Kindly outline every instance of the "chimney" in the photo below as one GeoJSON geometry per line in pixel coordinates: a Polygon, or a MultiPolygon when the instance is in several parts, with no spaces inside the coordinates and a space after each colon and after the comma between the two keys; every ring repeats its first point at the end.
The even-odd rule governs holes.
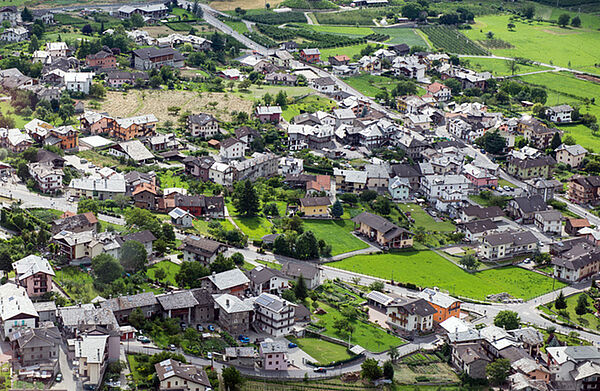
{"type": "Polygon", "coordinates": [[[230,304],[230,300],[228,299],[226,299],[226,307],[228,307],[229,309],[230,304]]]}

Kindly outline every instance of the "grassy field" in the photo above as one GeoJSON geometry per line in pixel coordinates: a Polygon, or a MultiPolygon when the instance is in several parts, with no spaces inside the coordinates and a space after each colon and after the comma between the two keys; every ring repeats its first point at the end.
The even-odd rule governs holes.
{"type": "Polygon", "coordinates": [[[332,246],[332,256],[369,247],[366,243],[351,234],[354,228],[353,222],[349,220],[308,220],[304,219],[304,229],[307,230],[313,231],[317,239],[323,239],[324,241],[332,246]]]}
{"type": "Polygon", "coordinates": [[[398,84],[397,80],[384,76],[365,74],[361,74],[356,76],[352,76],[344,79],[345,82],[353,88],[366,95],[374,98],[378,93],[382,92],[384,88],[390,92],[398,84]]]}
{"type": "Polygon", "coordinates": [[[189,184],[179,176],[177,176],[173,170],[168,170],[159,173],[158,176],[160,183],[161,189],[170,188],[180,188],[189,189],[189,184]]]}
{"type": "Polygon", "coordinates": [[[297,102],[293,104],[288,105],[283,111],[282,115],[286,121],[290,121],[295,116],[305,112],[313,113],[319,110],[329,112],[333,108],[338,107],[334,100],[317,95],[310,95],[297,102]]]}
{"type": "Polygon", "coordinates": [[[374,29],[368,27],[346,26],[324,25],[309,25],[307,24],[303,26],[311,29],[318,32],[333,33],[340,35],[351,36],[357,37],[369,35],[374,33],[374,29]]]}
{"type": "Polygon", "coordinates": [[[425,46],[427,45],[423,38],[419,35],[415,29],[403,28],[397,28],[392,27],[388,28],[374,28],[373,30],[377,33],[389,35],[390,39],[386,43],[394,45],[397,44],[405,43],[410,46],[425,46]]]}
{"type": "MultiPolygon", "coordinates": [[[[194,228],[204,235],[208,235],[209,233],[209,229],[208,227],[209,221],[198,219],[194,219],[193,224],[194,228]]],[[[219,222],[223,228],[227,230],[231,230],[235,228],[234,227],[229,220],[225,219],[214,219],[219,222]]]]}
{"type": "Polygon", "coordinates": [[[245,23],[241,21],[236,21],[225,19],[224,18],[223,22],[234,30],[241,34],[243,34],[249,31],[245,23]]]}
{"type": "Polygon", "coordinates": [[[101,154],[98,152],[91,150],[84,151],[80,151],[76,154],[81,158],[83,158],[91,162],[97,166],[102,167],[111,167],[116,166],[122,169],[126,167],[125,165],[121,165],[118,159],[113,156],[109,156],[101,154]]]}
{"type": "Polygon", "coordinates": [[[410,217],[415,220],[414,225],[418,227],[422,227],[429,231],[450,232],[454,232],[456,228],[452,222],[448,221],[442,221],[438,222],[424,210],[419,206],[415,204],[398,204],[399,208],[405,213],[410,213],[410,217]]]}
{"type": "Polygon", "coordinates": [[[146,275],[151,279],[156,279],[155,274],[158,269],[164,270],[166,274],[166,278],[159,281],[166,283],[170,285],[176,286],[175,276],[180,271],[181,266],[170,261],[162,261],[153,265],[146,271],[146,275]]]}
{"type": "Polygon", "coordinates": [[[344,346],[336,344],[317,338],[312,338],[308,337],[304,338],[287,337],[291,342],[296,343],[299,347],[301,349],[316,360],[319,365],[327,365],[330,363],[351,358],[352,356],[344,346]]]}
{"type": "Polygon", "coordinates": [[[157,117],[160,124],[168,120],[175,122],[178,118],[169,114],[167,109],[172,106],[180,107],[182,112],[188,110],[194,112],[204,112],[209,113],[221,120],[227,121],[231,120],[231,111],[238,111],[252,112],[252,102],[241,98],[231,93],[221,93],[213,92],[200,94],[194,91],[174,90],[133,90],[126,93],[109,91],[102,103],[101,109],[108,112],[117,117],[126,117],[153,113],[157,117]]]}
{"type": "Polygon", "coordinates": [[[600,36],[600,31],[583,28],[561,28],[545,22],[530,22],[526,23],[518,20],[511,21],[509,15],[487,15],[476,18],[471,30],[463,30],[465,35],[475,41],[485,41],[487,32],[492,32],[495,38],[509,43],[511,48],[490,49],[495,55],[514,57],[522,57],[546,63],[589,71],[598,72],[594,66],[600,57],[600,47],[597,43],[600,36]],[[508,31],[507,24],[512,22],[516,26],[512,31],[508,31]]]}
{"type": "Polygon", "coordinates": [[[74,301],[85,303],[88,303],[100,293],[94,288],[92,276],[77,267],[65,267],[55,272],[55,280],[74,301]]]}
{"type": "MultiPolygon", "coordinates": [[[[378,327],[371,323],[365,323],[358,321],[351,322],[355,329],[352,334],[351,339],[351,345],[357,344],[372,352],[381,352],[389,349],[390,346],[399,346],[405,344],[404,340],[387,333],[384,329],[378,327]]],[[[337,338],[341,338],[347,341],[347,336],[338,335],[336,331],[333,327],[334,320],[341,317],[340,312],[334,308],[320,301],[318,306],[322,308],[328,313],[322,315],[318,315],[319,320],[318,325],[326,328],[325,334],[337,338]]]]}
{"type": "MultiPolygon", "coordinates": [[[[567,304],[566,312],[569,315],[567,319],[562,319],[563,321],[568,322],[572,322],[584,327],[596,330],[600,325],[600,321],[594,314],[594,309],[592,305],[593,301],[588,295],[588,306],[589,312],[581,316],[575,312],[575,308],[579,297],[585,293],[578,293],[580,294],[573,295],[566,298],[567,304]]],[[[547,310],[543,311],[550,314],[551,312],[547,310]]],[[[554,312],[558,311],[554,308],[553,308],[554,312]]],[[[540,307],[544,310],[544,306],[540,307]]]]}
{"type": "Polygon", "coordinates": [[[248,236],[250,240],[260,240],[264,236],[271,233],[271,229],[272,225],[266,218],[262,217],[234,217],[233,219],[239,228],[248,236]]]}
{"type": "Polygon", "coordinates": [[[322,59],[326,59],[331,56],[342,55],[346,55],[352,59],[356,55],[360,55],[360,53],[368,44],[358,44],[356,45],[330,48],[320,49],[322,59]]]}
{"type": "Polygon", "coordinates": [[[22,127],[32,119],[30,118],[26,118],[22,116],[18,115],[14,112],[14,108],[11,106],[10,101],[4,100],[0,102],[0,110],[3,116],[8,116],[14,118],[15,122],[15,127],[20,128],[24,128],[22,127]]]}
{"type": "MultiPolygon", "coordinates": [[[[518,298],[529,299],[551,291],[553,283],[552,279],[520,268],[512,267],[498,268],[472,274],[465,271],[431,251],[409,251],[396,254],[366,255],[356,256],[328,264],[330,266],[387,279],[392,279],[399,282],[412,283],[422,287],[437,287],[447,290],[452,294],[483,300],[487,295],[506,292],[518,298]]],[[[554,287],[558,289],[566,285],[562,283],[556,282],[554,287]]]]}
{"type": "MultiPolygon", "coordinates": [[[[491,58],[463,58],[470,63],[467,67],[478,71],[488,71],[498,76],[506,76],[512,74],[506,60],[491,58]]],[[[524,73],[550,69],[550,68],[537,65],[527,65],[519,64],[516,74],[520,74],[524,73]]]]}
{"type": "Polygon", "coordinates": [[[242,98],[251,100],[261,98],[267,93],[273,96],[277,95],[280,91],[284,91],[288,97],[294,97],[314,93],[314,89],[307,87],[295,87],[285,86],[265,85],[257,86],[253,84],[247,91],[238,91],[234,93],[242,98]]]}

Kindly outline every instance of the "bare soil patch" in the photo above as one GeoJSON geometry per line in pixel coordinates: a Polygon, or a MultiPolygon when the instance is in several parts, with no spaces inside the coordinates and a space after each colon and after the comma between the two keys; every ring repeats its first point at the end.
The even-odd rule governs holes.
{"type": "Polygon", "coordinates": [[[230,93],[202,93],[178,90],[162,91],[146,90],[142,91],[131,91],[127,93],[109,91],[102,105],[102,110],[108,112],[111,116],[120,117],[125,117],[148,114],[154,114],[161,124],[168,120],[176,122],[178,117],[169,114],[168,108],[172,106],[181,107],[181,112],[188,111],[195,113],[206,112],[223,121],[231,121],[233,111],[244,111],[249,113],[252,108],[252,102],[243,99],[230,93]]]}
{"type": "Polygon", "coordinates": [[[147,31],[151,37],[156,38],[169,35],[175,33],[175,31],[168,27],[164,25],[159,25],[155,26],[146,26],[142,28],[142,30],[147,31]]]}
{"type": "Polygon", "coordinates": [[[575,76],[576,78],[595,83],[600,83],[600,78],[595,76],[588,75],[582,74],[576,74],[575,76]]]}

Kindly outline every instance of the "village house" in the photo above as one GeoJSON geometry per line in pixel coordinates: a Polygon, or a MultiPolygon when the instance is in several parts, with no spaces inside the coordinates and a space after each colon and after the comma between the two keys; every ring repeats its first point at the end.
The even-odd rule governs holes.
{"type": "Polygon", "coordinates": [[[475,379],[486,379],[486,370],[487,366],[492,361],[488,356],[486,351],[480,342],[476,342],[472,343],[463,343],[453,346],[452,349],[451,364],[460,371],[475,379]]]}
{"type": "Polygon", "coordinates": [[[336,83],[332,78],[328,77],[320,77],[309,81],[309,85],[316,90],[324,94],[328,94],[333,93],[336,89],[336,83]]]}
{"type": "Polygon", "coordinates": [[[282,111],[281,107],[277,106],[257,106],[255,110],[255,115],[258,120],[263,123],[269,122],[276,124],[280,122],[281,118],[282,111]]]}
{"type": "Polygon", "coordinates": [[[179,227],[188,228],[193,226],[194,216],[190,213],[177,207],[173,209],[167,214],[171,220],[171,224],[179,227]]]}
{"type": "Polygon", "coordinates": [[[460,209],[458,216],[462,222],[469,222],[480,219],[489,219],[495,222],[499,221],[505,216],[504,212],[501,208],[497,206],[483,207],[476,205],[469,205],[460,209]]]}
{"type": "Polygon", "coordinates": [[[386,312],[387,318],[386,323],[390,326],[392,330],[402,332],[407,332],[412,334],[417,333],[425,333],[433,330],[434,324],[433,319],[436,312],[435,308],[422,298],[415,299],[401,298],[395,298],[387,307],[386,312]]]}
{"type": "Polygon", "coordinates": [[[181,390],[182,391],[204,391],[212,389],[211,384],[205,371],[199,367],[189,364],[185,364],[173,359],[168,359],[155,364],[154,366],[159,383],[158,388],[159,391],[181,390]]]}
{"type": "Polygon", "coordinates": [[[134,117],[124,118],[115,120],[116,124],[109,135],[112,137],[124,141],[131,140],[135,138],[141,138],[153,136],[155,133],[158,120],[152,113],[148,115],[142,115],[134,117]]]}
{"type": "Polygon", "coordinates": [[[188,262],[197,261],[207,265],[211,263],[216,259],[217,255],[223,252],[227,249],[227,245],[221,243],[207,238],[203,238],[193,235],[188,235],[183,241],[179,249],[183,252],[183,260],[188,262]]]}
{"type": "Polygon", "coordinates": [[[317,288],[320,284],[320,269],[315,265],[310,263],[302,262],[290,262],[284,262],[281,270],[284,275],[293,279],[298,279],[301,275],[305,282],[308,289],[313,289],[317,288]]]}
{"type": "Polygon", "coordinates": [[[444,194],[448,194],[456,192],[463,194],[466,194],[469,190],[471,186],[471,182],[463,175],[427,175],[422,177],[420,187],[422,191],[430,201],[439,199],[444,194]]]}
{"type": "Polygon", "coordinates": [[[509,201],[506,208],[508,215],[516,221],[522,224],[533,224],[535,220],[535,213],[547,210],[548,206],[541,196],[535,195],[536,196],[522,197],[517,197],[509,201]]]}
{"type": "Polygon", "coordinates": [[[15,27],[6,28],[0,35],[0,40],[11,43],[16,42],[20,42],[28,40],[29,36],[29,31],[24,27],[19,26],[15,27]]]}
{"type": "Polygon", "coordinates": [[[279,297],[268,293],[263,293],[254,299],[255,317],[255,325],[256,329],[275,337],[279,337],[287,335],[292,332],[295,321],[295,309],[297,305],[279,297]]]}
{"type": "Polygon", "coordinates": [[[284,50],[277,50],[270,57],[272,62],[279,67],[284,68],[291,68],[292,62],[294,58],[288,51],[284,50]]]}
{"type": "Polygon", "coordinates": [[[92,84],[94,73],[84,72],[66,72],[64,75],[64,81],[65,87],[68,91],[75,92],[81,92],[85,94],[89,94],[90,88],[92,84]]]}
{"type": "Polygon", "coordinates": [[[262,360],[264,370],[279,370],[284,371],[288,369],[288,360],[286,354],[288,350],[288,346],[284,343],[280,341],[266,341],[260,343],[259,348],[259,354],[262,360]]]}
{"type": "Polygon", "coordinates": [[[475,220],[463,223],[458,227],[459,231],[465,234],[465,240],[472,242],[479,242],[483,236],[492,233],[498,229],[498,225],[493,221],[489,219],[483,219],[481,220],[475,220]]]}
{"type": "Polygon", "coordinates": [[[110,69],[117,68],[117,60],[115,55],[109,50],[105,50],[103,49],[96,53],[88,55],[85,60],[88,67],[95,70],[106,69],[110,69]]]}
{"type": "Polygon", "coordinates": [[[217,294],[213,296],[216,313],[215,320],[224,330],[233,335],[238,335],[247,333],[249,331],[252,320],[252,315],[254,310],[253,301],[254,300],[246,298],[242,299],[237,296],[229,294],[217,294]]]}
{"type": "Polygon", "coordinates": [[[394,201],[407,201],[410,197],[410,193],[411,187],[408,179],[406,178],[395,177],[395,178],[390,179],[389,183],[388,190],[394,201]]]}
{"type": "Polygon", "coordinates": [[[144,292],[137,294],[117,297],[108,299],[100,304],[101,307],[109,309],[114,315],[120,325],[127,324],[129,316],[134,310],[139,309],[142,313],[144,317],[148,319],[158,312],[158,302],[153,292],[144,292]]]}
{"type": "Polygon", "coordinates": [[[247,272],[247,275],[250,281],[249,289],[254,294],[258,296],[262,293],[280,294],[284,290],[289,288],[289,284],[290,278],[285,276],[280,270],[273,269],[260,265],[247,272]]]}
{"type": "Polygon", "coordinates": [[[572,236],[576,236],[581,229],[586,228],[590,228],[591,225],[588,219],[582,218],[567,218],[564,229],[566,234],[572,236]]]}
{"type": "Polygon", "coordinates": [[[133,86],[140,84],[143,85],[148,82],[149,78],[148,74],[145,72],[133,72],[117,70],[113,70],[106,72],[106,83],[108,87],[115,88],[122,88],[126,85],[133,86]]]}
{"type": "Polygon", "coordinates": [[[541,150],[549,147],[554,135],[558,133],[560,136],[560,131],[557,129],[548,127],[542,122],[532,117],[525,117],[520,119],[517,130],[523,134],[524,138],[530,141],[530,145],[541,150]]]}
{"type": "Polygon", "coordinates": [[[60,253],[64,255],[68,259],[71,264],[89,264],[93,258],[102,253],[103,249],[103,245],[95,236],[92,232],[86,231],[77,233],[66,231],[62,231],[52,237],[52,242],[58,245],[60,253]]]}
{"type": "Polygon", "coordinates": [[[246,149],[248,148],[247,144],[238,139],[234,137],[230,137],[220,142],[220,150],[219,154],[222,159],[227,160],[243,159],[246,149]]]}
{"type": "Polygon", "coordinates": [[[345,192],[358,194],[365,190],[367,181],[367,173],[364,171],[346,170],[335,168],[333,174],[335,178],[337,192],[347,193],[345,192]]]}
{"type": "Polygon", "coordinates": [[[572,122],[572,113],[574,110],[570,105],[565,104],[561,105],[548,107],[545,112],[546,118],[555,123],[568,123],[572,122]]]}
{"type": "Polygon", "coordinates": [[[149,258],[152,258],[153,250],[153,244],[156,240],[156,238],[151,231],[146,229],[141,231],[131,233],[121,236],[122,242],[134,241],[138,242],[142,244],[149,258]]]}
{"type": "Polygon", "coordinates": [[[75,341],[75,351],[74,356],[78,364],[78,374],[83,383],[93,386],[100,384],[109,361],[113,361],[118,360],[118,346],[119,336],[117,331],[116,336],[117,352],[115,358],[114,348],[111,350],[111,339],[116,337],[109,332],[105,334],[89,334],[79,335],[75,341]]]}
{"type": "Polygon", "coordinates": [[[478,255],[483,258],[490,261],[513,257],[523,254],[532,253],[538,248],[538,240],[531,231],[524,231],[514,232],[508,231],[500,233],[490,234],[483,237],[482,242],[478,249],[478,255]]]}
{"type": "Polygon", "coordinates": [[[554,267],[554,277],[564,281],[572,282],[576,282],[595,274],[600,271],[600,250],[593,244],[584,238],[578,238],[553,244],[550,249],[550,253],[553,255],[552,260],[552,264],[554,267]]]}
{"type": "Polygon", "coordinates": [[[539,228],[542,232],[546,233],[555,234],[562,234],[562,225],[563,217],[561,212],[557,210],[547,210],[545,211],[535,212],[534,217],[534,222],[535,226],[539,228]]]}
{"type": "Polygon", "coordinates": [[[560,389],[581,390],[588,390],[597,386],[600,373],[600,353],[597,347],[593,346],[558,346],[547,348],[548,358],[547,364],[553,375],[553,384],[560,385],[560,389]]]}
{"type": "Polygon", "coordinates": [[[209,172],[211,167],[215,162],[213,157],[207,156],[188,156],[182,161],[185,166],[185,170],[186,174],[191,175],[203,181],[209,181],[209,172]]]}
{"type": "Polygon", "coordinates": [[[413,246],[413,234],[404,228],[399,227],[382,217],[368,212],[363,212],[352,219],[359,233],[366,236],[371,240],[375,241],[381,246],[385,248],[405,248],[413,246]]]}
{"type": "Polygon", "coordinates": [[[130,18],[132,15],[137,14],[150,19],[154,19],[158,20],[168,15],[169,9],[165,4],[159,3],[160,4],[136,5],[135,6],[125,5],[118,9],[118,14],[120,18],[130,18]]]}
{"type": "Polygon", "coordinates": [[[301,212],[307,217],[329,217],[329,208],[331,205],[331,201],[329,197],[306,197],[304,198],[300,198],[299,203],[299,212],[301,212]]]}
{"type": "Polygon", "coordinates": [[[443,293],[436,289],[426,288],[417,295],[419,297],[425,300],[435,309],[436,313],[434,314],[433,321],[439,324],[452,317],[460,319],[460,315],[461,301],[458,300],[447,294],[443,293]]]}
{"type": "Polygon", "coordinates": [[[63,185],[62,184],[64,173],[61,169],[55,169],[52,165],[45,163],[29,163],[27,165],[29,173],[37,185],[38,189],[44,193],[55,193],[61,190],[63,185]]]}
{"type": "Polygon", "coordinates": [[[7,6],[0,7],[0,22],[8,22],[8,25],[13,26],[22,21],[21,18],[21,14],[16,6],[11,5],[7,6]]]}
{"type": "Polygon", "coordinates": [[[30,147],[34,144],[34,140],[26,133],[22,133],[19,129],[10,129],[0,128],[0,147],[5,148],[14,153],[20,153],[24,151],[30,147]]]}
{"type": "Polygon", "coordinates": [[[25,288],[9,282],[0,286],[0,321],[2,334],[0,336],[3,340],[14,332],[21,330],[34,328],[38,322],[39,316],[33,305],[32,301],[29,297],[25,288]]]}
{"type": "Polygon", "coordinates": [[[452,96],[451,89],[443,84],[438,82],[434,82],[426,87],[427,92],[433,96],[439,101],[445,101],[449,100],[452,96]]]}
{"type": "Polygon", "coordinates": [[[186,120],[187,128],[190,133],[191,137],[197,137],[208,138],[213,137],[221,133],[219,122],[216,118],[209,114],[201,113],[202,114],[192,115],[188,116],[186,120]]]}
{"type": "Polygon", "coordinates": [[[59,358],[59,352],[62,340],[60,332],[55,325],[47,326],[18,331],[13,333],[9,336],[9,340],[13,355],[13,360],[19,364],[22,368],[15,366],[17,370],[21,369],[24,372],[31,371],[32,368],[37,367],[42,372],[49,371],[52,375],[54,372],[54,367],[59,358]]]}
{"type": "Polygon", "coordinates": [[[556,162],[551,156],[543,155],[533,158],[529,157],[521,158],[513,156],[509,156],[507,160],[507,170],[508,174],[516,177],[521,180],[541,177],[542,178],[550,179],[556,162]]]}
{"type": "Polygon", "coordinates": [[[178,51],[169,47],[164,48],[148,47],[135,50],[132,53],[132,67],[138,70],[144,71],[156,68],[159,69],[163,66],[170,66],[174,68],[181,68],[184,64],[184,56],[178,51]]]}
{"type": "Polygon", "coordinates": [[[597,204],[600,197],[600,176],[589,176],[585,177],[578,175],[574,175],[569,179],[567,195],[570,201],[580,204],[588,204],[593,205],[597,204]]]}
{"type": "Polygon", "coordinates": [[[250,281],[246,275],[240,270],[236,268],[219,273],[214,273],[201,279],[201,287],[212,294],[227,294],[239,297],[240,298],[244,297],[249,285],[250,281]]]}
{"type": "Polygon", "coordinates": [[[31,297],[34,296],[40,296],[48,292],[52,291],[52,278],[55,274],[47,259],[34,255],[30,255],[13,263],[13,267],[15,271],[15,279],[16,283],[26,289],[27,294],[31,297]]]}
{"type": "Polygon", "coordinates": [[[562,191],[563,187],[562,183],[554,179],[535,178],[525,181],[527,188],[527,193],[532,196],[537,195],[541,196],[545,202],[547,202],[554,198],[554,194],[556,190],[562,191]]]}
{"type": "Polygon", "coordinates": [[[585,148],[580,145],[570,145],[562,144],[555,150],[556,154],[556,162],[560,164],[560,163],[565,164],[571,168],[576,168],[580,166],[585,158],[588,152],[585,148]]]}
{"type": "Polygon", "coordinates": [[[184,290],[182,291],[172,291],[164,294],[156,295],[156,298],[160,307],[160,310],[164,318],[173,318],[191,325],[194,320],[195,308],[200,304],[190,290],[184,290]]]}
{"type": "Polygon", "coordinates": [[[320,62],[320,57],[321,53],[320,53],[319,49],[315,49],[305,48],[306,49],[301,49],[299,53],[300,57],[301,60],[310,63],[316,63],[320,62]]]}
{"type": "Polygon", "coordinates": [[[274,72],[266,75],[265,78],[265,82],[269,84],[278,85],[291,86],[295,86],[297,83],[297,77],[296,75],[279,72],[274,72]]]}
{"type": "Polygon", "coordinates": [[[68,216],[52,221],[50,225],[50,229],[53,234],[63,231],[80,232],[88,231],[95,232],[97,228],[98,220],[95,215],[91,212],[87,212],[71,216],[68,216]]]}
{"type": "Polygon", "coordinates": [[[133,140],[125,141],[115,144],[108,148],[108,153],[119,158],[122,157],[126,159],[130,160],[138,164],[146,164],[151,162],[156,158],[144,145],[140,140],[134,139],[133,140]]]}
{"type": "Polygon", "coordinates": [[[205,196],[203,195],[191,196],[179,194],[173,194],[173,201],[174,199],[173,207],[177,207],[191,213],[194,217],[205,216],[216,218],[224,218],[224,200],[222,196],[205,196]]]}

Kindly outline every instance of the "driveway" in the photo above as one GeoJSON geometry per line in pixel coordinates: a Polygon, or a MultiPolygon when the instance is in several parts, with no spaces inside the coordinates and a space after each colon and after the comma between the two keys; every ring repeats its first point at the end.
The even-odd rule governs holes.
{"type": "Polygon", "coordinates": [[[62,372],[63,380],[59,383],[54,383],[50,389],[57,390],[76,390],[81,389],[81,385],[79,381],[74,377],[74,371],[67,354],[66,350],[66,346],[63,342],[60,347],[59,354],[59,370],[61,374],[62,372]]]}

